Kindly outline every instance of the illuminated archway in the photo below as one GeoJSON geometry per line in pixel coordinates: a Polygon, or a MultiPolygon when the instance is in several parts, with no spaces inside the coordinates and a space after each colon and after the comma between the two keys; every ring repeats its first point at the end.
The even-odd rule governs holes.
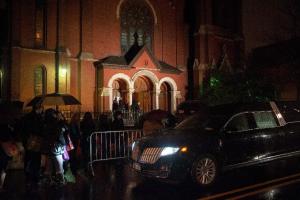
{"type": "Polygon", "coordinates": [[[171,89],[170,85],[166,82],[162,82],[164,83],[160,84],[159,102],[159,107],[162,111],[163,110],[171,112],[171,89]]]}
{"type": "Polygon", "coordinates": [[[109,103],[109,109],[112,110],[112,106],[114,95],[114,86],[118,85],[122,87],[118,88],[115,88],[115,93],[117,94],[118,90],[120,93],[120,97],[122,96],[122,98],[126,99],[126,104],[127,102],[130,106],[131,105],[132,99],[131,91],[133,90],[133,83],[129,76],[125,74],[121,73],[120,73],[113,75],[108,82],[107,89],[108,89],[109,103]],[[121,95],[121,92],[122,93],[124,94],[121,95]]]}
{"type": "Polygon", "coordinates": [[[134,86],[133,101],[135,101],[139,104],[140,108],[143,112],[148,112],[152,110],[153,108],[153,85],[152,81],[148,78],[144,76],[138,76],[134,82],[134,86]]]}

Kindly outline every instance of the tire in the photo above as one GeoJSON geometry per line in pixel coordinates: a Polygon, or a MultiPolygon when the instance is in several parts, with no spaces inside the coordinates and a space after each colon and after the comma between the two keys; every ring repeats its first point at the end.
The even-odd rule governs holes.
{"type": "Polygon", "coordinates": [[[213,156],[209,155],[205,155],[198,157],[193,163],[191,173],[192,180],[198,185],[202,187],[207,187],[211,186],[215,183],[218,176],[219,171],[218,169],[218,165],[216,160],[213,156]]]}

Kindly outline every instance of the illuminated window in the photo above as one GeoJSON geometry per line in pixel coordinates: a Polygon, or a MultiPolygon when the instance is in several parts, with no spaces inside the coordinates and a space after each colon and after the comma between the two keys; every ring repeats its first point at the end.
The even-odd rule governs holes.
{"type": "Polygon", "coordinates": [[[136,32],[138,37],[137,39],[140,46],[145,45],[152,51],[152,44],[154,21],[153,13],[149,7],[144,1],[138,0],[126,0],[122,5],[120,14],[121,24],[121,37],[120,35],[121,43],[121,49],[123,54],[133,45],[135,40],[134,35],[136,32]]]}
{"type": "Polygon", "coordinates": [[[35,19],[35,34],[34,39],[35,37],[35,43],[36,47],[45,47],[46,35],[46,0],[36,0],[35,19]]]}
{"type": "Polygon", "coordinates": [[[40,67],[36,67],[34,71],[34,92],[35,96],[39,95],[46,94],[46,70],[44,66],[38,66],[40,67]]]}

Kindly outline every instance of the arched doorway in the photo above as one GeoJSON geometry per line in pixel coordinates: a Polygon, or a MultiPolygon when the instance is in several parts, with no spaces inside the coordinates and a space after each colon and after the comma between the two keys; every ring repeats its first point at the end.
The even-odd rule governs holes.
{"type": "Polygon", "coordinates": [[[120,79],[117,79],[113,81],[112,86],[112,96],[114,100],[115,98],[119,101],[121,98],[123,102],[125,104],[129,103],[128,102],[127,96],[128,91],[126,82],[124,80],[120,79]]]}
{"type": "Polygon", "coordinates": [[[136,79],[134,83],[134,88],[133,101],[137,101],[140,105],[139,105],[141,110],[144,112],[148,112],[152,110],[153,106],[153,97],[152,99],[153,91],[153,83],[147,77],[141,76],[136,79]]]}
{"type": "Polygon", "coordinates": [[[171,112],[171,88],[169,84],[165,82],[163,82],[160,87],[159,103],[159,107],[162,111],[163,110],[171,112]]]}

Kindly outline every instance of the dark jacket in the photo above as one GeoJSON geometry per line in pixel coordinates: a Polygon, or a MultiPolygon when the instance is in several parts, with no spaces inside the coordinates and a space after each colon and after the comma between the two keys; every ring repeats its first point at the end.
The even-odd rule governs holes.
{"type": "Polygon", "coordinates": [[[112,125],[113,130],[123,130],[124,128],[124,123],[122,118],[115,118],[112,125]]]}
{"type": "MultiPolygon", "coordinates": [[[[42,115],[37,113],[34,111],[32,111],[24,116],[22,120],[22,131],[21,129],[22,134],[23,144],[27,144],[27,141],[30,135],[33,135],[42,136],[43,126],[43,119],[42,115]]],[[[26,148],[26,145],[25,146],[26,148]]]]}
{"type": "Polygon", "coordinates": [[[66,143],[65,140],[64,135],[64,131],[65,131],[61,125],[62,124],[57,121],[48,121],[47,123],[46,121],[43,131],[43,139],[42,152],[46,154],[55,155],[62,155],[64,152],[64,147],[66,143]]]}

